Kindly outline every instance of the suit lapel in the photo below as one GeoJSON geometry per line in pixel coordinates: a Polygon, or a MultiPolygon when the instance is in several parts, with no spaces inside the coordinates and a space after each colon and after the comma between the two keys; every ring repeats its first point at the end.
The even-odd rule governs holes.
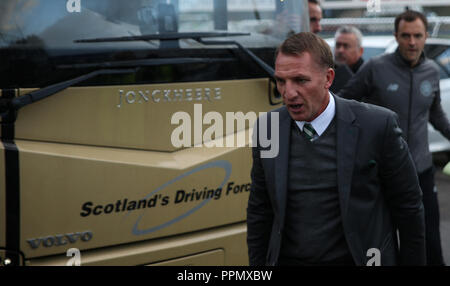
{"type": "MultiPolygon", "coordinates": [[[[349,197],[351,189],[352,177],[356,154],[359,132],[359,128],[356,122],[356,117],[345,101],[335,96],[336,107],[337,141],[337,172],[338,188],[342,217],[345,218],[347,213],[349,197]]],[[[277,205],[280,212],[280,220],[284,221],[287,193],[288,170],[290,143],[291,120],[286,108],[280,110],[280,127],[279,134],[280,138],[279,155],[274,158],[274,173],[276,193],[275,194],[278,203],[277,205]]]]}
{"type": "Polygon", "coordinates": [[[290,145],[290,135],[291,121],[290,116],[286,108],[285,108],[280,111],[280,128],[279,133],[280,139],[279,154],[274,160],[274,171],[276,194],[275,193],[278,203],[278,207],[280,211],[280,218],[283,222],[285,213],[287,192],[288,168],[290,145]]]}
{"type": "Polygon", "coordinates": [[[356,119],[354,114],[345,101],[336,96],[335,95],[336,103],[337,145],[337,177],[341,211],[342,216],[344,223],[347,214],[348,204],[352,182],[352,177],[356,154],[358,140],[359,128],[355,121],[356,119]]]}

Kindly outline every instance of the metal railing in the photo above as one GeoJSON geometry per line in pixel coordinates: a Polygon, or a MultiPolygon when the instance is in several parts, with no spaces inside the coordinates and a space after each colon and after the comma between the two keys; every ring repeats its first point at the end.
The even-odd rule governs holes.
{"type": "MultiPolygon", "coordinates": [[[[343,25],[352,25],[357,27],[365,34],[392,34],[394,30],[394,25],[395,17],[380,17],[376,18],[326,18],[322,19],[321,23],[323,31],[323,34],[334,34],[337,28],[343,25]]],[[[431,37],[450,37],[450,17],[442,16],[433,16],[427,18],[429,25],[429,32],[431,37]]]]}
{"type": "MultiPolygon", "coordinates": [[[[380,5],[384,8],[387,7],[396,7],[400,6],[401,7],[413,5],[427,7],[446,6],[450,6],[449,2],[446,0],[423,0],[403,1],[399,1],[379,0],[380,5]]],[[[321,0],[321,4],[324,9],[351,9],[366,8],[368,4],[369,0],[357,0],[337,1],[321,0]]],[[[376,2],[377,0],[373,0],[370,2],[376,2]]]]}

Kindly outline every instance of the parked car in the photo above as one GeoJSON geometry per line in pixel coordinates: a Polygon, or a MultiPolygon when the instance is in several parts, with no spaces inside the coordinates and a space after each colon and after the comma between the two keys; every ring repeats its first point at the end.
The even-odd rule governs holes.
{"type": "MultiPolygon", "coordinates": [[[[450,39],[428,38],[425,47],[425,52],[428,58],[432,59],[436,62],[440,69],[440,79],[441,101],[442,106],[448,117],[450,117],[450,39]]],[[[386,53],[394,52],[397,47],[397,43],[393,36],[364,36],[362,44],[364,48],[363,59],[366,61],[372,57],[386,53]]],[[[437,131],[433,128],[431,124],[428,124],[429,147],[431,152],[447,152],[450,156],[450,142],[437,131]]],[[[334,51],[334,38],[325,39],[330,46],[334,51]]]]}

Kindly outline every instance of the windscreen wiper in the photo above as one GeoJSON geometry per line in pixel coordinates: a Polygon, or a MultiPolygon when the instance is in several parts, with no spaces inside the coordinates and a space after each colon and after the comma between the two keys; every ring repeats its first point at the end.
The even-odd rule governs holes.
{"type": "Polygon", "coordinates": [[[243,36],[247,36],[251,33],[237,33],[215,32],[182,32],[180,33],[172,33],[154,34],[135,36],[112,37],[106,38],[80,39],[73,42],[77,43],[89,43],[112,42],[120,42],[139,41],[143,41],[160,40],[164,41],[170,40],[191,39],[195,39],[213,37],[220,37],[243,36]]]}
{"type": "Polygon", "coordinates": [[[213,45],[217,46],[218,45],[234,45],[244,52],[262,68],[273,80],[275,80],[274,75],[274,70],[271,66],[267,64],[261,59],[257,56],[249,49],[241,45],[239,42],[235,41],[205,41],[202,39],[194,39],[196,40],[200,43],[204,45],[209,45],[209,46],[213,45]]]}
{"type": "Polygon", "coordinates": [[[233,59],[227,58],[160,58],[158,59],[143,59],[120,61],[95,62],[93,63],[69,64],[59,65],[56,67],[59,69],[73,69],[94,68],[98,69],[121,68],[146,67],[153,66],[169,65],[192,64],[207,64],[221,62],[226,62],[233,61],[233,59]]]}
{"type": "MultiPolygon", "coordinates": [[[[90,43],[109,42],[132,41],[142,41],[159,40],[164,41],[168,40],[170,41],[184,39],[192,39],[204,45],[232,45],[236,46],[251,58],[259,67],[263,69],[273,82],[275,82],[274,69],[257,56],[249,49],[243,46],[238,41],[206,41],[202,39],[205,38],[229,37],[234,36],[248,36],[252,34],[248,33],[230,33],[208,32],[197,32],[193,33],[170,33],[134,36],[130,36],[107,38],[83,39],[75,40],[76,43],[90,43]]],[[[271,105],[276,105],[280,102],[273,102],[269,92],[269,101],[271,105]]],[[[280,95],[276,89],[274,89],[275,97],[280,98],[280,95]]]]}
{"type": "Polygon", "coordinates": [[[4,118],[8,118],[13,121],[15,121],[15,115],[20,108],[41,100],[59,92],[67,88],[95,77],[99,75],[124,74],[131,73],[135,73],[138,68],[132,69],[102,69],[91,72],[78,77],[73,79],[51,85],[29,93],[28,94],[10,99],[1,99],[2,101],[0,113],[0,116],[4,118]]]}
{"type": "Polygon", "coordinates": [[[236,33],[214,32],[195,32],[191,33],[172,33],[156,34],[136,36],[113,37],[107,38],[81,39],[73,41],[79,43],[89,43],[112,42],[146,41],[155,40],[160,40],[162,41],[169,40],[192,39],[202,44],[207,45],[234,45],[244,52],[253,60],[274,80],[274,72],[273,68],[258,57],[252,52],[247,48],[243,46],[239,43],[235,41],[204,41],[203,38],[231,37],[232,36],[248,36],[252,34],[248,33],[236,33]]]}
{"type": "Polygon", "coordinates": [[[232,61],[232,59],[222,58],[168,58],[166,59],[149,59],[105,62],[80,64],[62,65],[56,67],[60,69],[73,69],[94,68],[96,70],[72,79],[45,87],[22,96],[11,99],[0,99],[0,116],[5,117],[8,112],[16,113],[21,108],[25,106],[41,100],[57,93],[65,89],[95,77],[101,75],[123,74],[134,73],[141,67],[177,64],[208,63],[223,62],[232,61]]]}
{"type": "MultiPolygon", "coordinates": [[[[257,56],[249,49],[243,46],[237,41],[205,41],[202,39],[195,39],[200,43],[204,45],[215,45],[213,46],[222,45],[234,45],[236,46],[250,57],[258,66],[264,70],[274,84],[276,83],[275,76],[275,72],[273,68],[257,56]]],[[[269,103],[272,105],[277,105],[281,102],[277,101],[273,102],[271,95],[270,90],[268,95],[269,99],[269,103]]],[[[273,90],[275,98],[280,99],[281,96],[275,87],[273,90]]]]}

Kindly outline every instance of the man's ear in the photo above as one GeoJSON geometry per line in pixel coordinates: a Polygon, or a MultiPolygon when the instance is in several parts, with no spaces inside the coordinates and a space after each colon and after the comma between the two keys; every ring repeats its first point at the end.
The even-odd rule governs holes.
{"type": "Polygon", "coordinates": [[[326,89],[329,89],[331,86],[335,77],[335,73],[334,69],[330,68],[328,68],[326,75],[327,80],[325,86],[326,89]]]}

